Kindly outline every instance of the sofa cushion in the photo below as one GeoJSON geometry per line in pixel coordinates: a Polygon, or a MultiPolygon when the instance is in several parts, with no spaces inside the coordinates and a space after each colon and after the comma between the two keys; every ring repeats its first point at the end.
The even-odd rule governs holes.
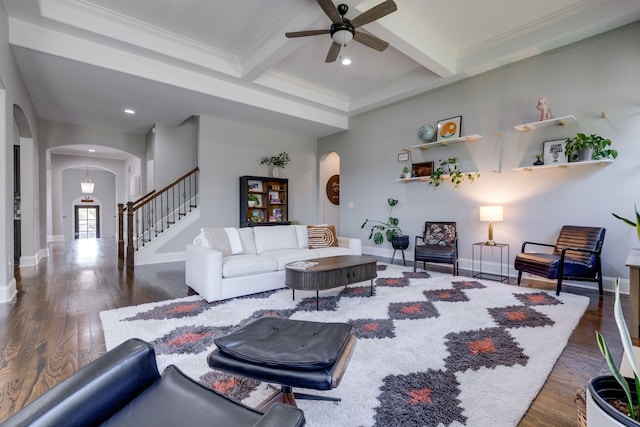
{"type": "Polygon", "coordinates": [[[271,272],[278,270],[278,262],[272,257],[256,255],[241,254],[239,255],[234,255],[223,258],[222,273],[223,278],[230,277],[236,277],[271,272]]]}
{"type": "Polygon", "coordinates": [[[283,270],[288,262],[300,261],[315,258],[318,256],[315,250],[307,249],[284,249],[282,250],[270,251],[263,254],[263,256],[267,256],[273,259],[277,262],[277,270],[283,270]]]}
{"type": "Polygon", "coordinates": [[[242,245],[237,230],[234,228],[226,228],[217,227],[213,228],[201,228],[201,245],[204,247],[216,250],[221,252],[223,256],[227,256],[242,253],[242,245]]]}
{"type": "Polygon", "coordinates": [[[316,253],[316,258],[321,258],[333,256],[348,255],[355,255],[354,251],[347,247],[328,247],[324,248],[319,248],[311,250],[316,253]]]}
{"type": "Polygon", "coordinates": [[[333,225],[308,225],[307,228],[309,247],[310,249],[338,246],[338,241],[335,228],[333,225]]]}
{"type": "Polygon", "coordinates": [[[237,229],[239,234],[243,250],[242,254],[256,254],[256,248],[255,244],[253,228],[251,227],[245,227],[237,229]]]}
{"type": "Polygon", "coordinates": [[[295,226],[287,225],[281,225],[279,226],[272,226],[254,227],[254,233],[256,248],[256,253],[259,255],[269,251],[288,249],[298,249],[298,241],[295,226]]]}
{"type": "Polygon", "coordinates": [[[295,225],[296,232],[298,241],[298,248],[303,249],[307,249],[309,245],[308,242],[307,226],[305,225],[295,225]]]}

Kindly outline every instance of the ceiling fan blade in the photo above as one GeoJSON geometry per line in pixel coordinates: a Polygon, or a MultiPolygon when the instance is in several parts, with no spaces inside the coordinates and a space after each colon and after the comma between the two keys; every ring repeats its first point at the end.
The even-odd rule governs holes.
{"type": "Polygon", "coordinates": [[[334,23],[342,23],[342,18],[338,12],[336,7],[331,0],[316,0],[319,5],[325,13],[330,19],[334,23]]]}
{"type": "Polygon", "coordinates": [[[387,0],[375,6],[359,15],[351,20],[351,24],[355,27],[359,27],[366,24],[376,20],[389,14],[397,10],[397,6],[393,0],[387,0]]]}
{"type": "Polygon", "coordinates": [[[353,39],[371,48],[381,51],[385,50],[389,45],[389,43],[377,37],[364,33],[360,32],[356,32],[353,39]]]}
{"type": "Polygon", "coordinates": [[[330,48],[326,58],[325,61],[327,63],[335,62],[339,54],[341,47],[342,46],[338,43],[333,42],[330,48]]]}
{"type": "Polygon", "coordinates": [[[311,30],[305,31],[289,32],[285,33],[285,36],[289,38],[301,37],[312,36],[316,35],[329,34],[331,30],[327,29],[323,29],[325,30],[311,30]]]}

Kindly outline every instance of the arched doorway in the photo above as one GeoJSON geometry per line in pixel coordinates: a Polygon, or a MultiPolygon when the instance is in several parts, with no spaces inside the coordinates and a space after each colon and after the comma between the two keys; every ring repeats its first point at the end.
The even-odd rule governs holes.
{"type": "Polygon", "coordinates": [[[321,158],[320,163],[319,183],[320,187],[319,191],[321,203],[320,204],[320,219],[322,223],[331,224],[335,226],[339,233],[340,219],[340,201],[339,197],[340,183],[340,156],[334,152],[330,152],[321,158]]]}

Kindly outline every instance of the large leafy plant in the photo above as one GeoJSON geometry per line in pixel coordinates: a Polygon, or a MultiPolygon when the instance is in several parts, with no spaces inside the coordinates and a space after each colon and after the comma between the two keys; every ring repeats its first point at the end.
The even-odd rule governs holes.
{"type": "Polygon", "coordinates": [[[609,148],[612,143],[610,139],[606,139],[598,135],[592,134],[588,136],[582,133],[577,133],[575,137],[567,138],[566,142],[565,151],[570,161],[575,161],[579,159],[578,151],[588,148],[593,150],[591,157],[592,160],[609,159],[615,159],[618,155],[618,151],[614,149],[609,148]]]}
{"type": "Polygon", "coordinates": [[[392,242],[393,237],[396,236],[402,235],[402,230],[398,227],[399,222],[398,218],[392,217],[392,208],[398,204],[398,199],[388,198],[386,203],[390,206],[388,220],[385,222],[366,219],[360,229],[364,229],[367,224],[371,224],[371,229],[369,239],[373,239],[373,242],[377,245],[383,244],[385,237],[388,242],[392,242]]]}
{"type": "Polygon", "coordinates": [[[624,391],[629,409],[629,416],[636,421],[640,421],[639,416],[635,409],[638,407],[638,396],[640,396],[640,381],[638,378],[638,369],[635,361],[631,339],[624,317],[620,300],[619,279],[617,278],[615,286],[614,316],[624,350],[630,365],[634,373],[634,381],[636,392],[635,401],[628,383],[619,370],[605,342],[604,338],[599,331],[595,332],[598,346],[605,359],[612,374],[624,391]]]}
{"type": "Polygon", "coordinates": [[[635,222],[626,218],[620,216],[614,213],[612,213],[613,216],[618,219],[630,225],[635,228],[638,236],[639,241],[640,239],[640,215],[638,212],[637,207],[638,206],[634,205],[635,213],[636,213],[635,222]]]}

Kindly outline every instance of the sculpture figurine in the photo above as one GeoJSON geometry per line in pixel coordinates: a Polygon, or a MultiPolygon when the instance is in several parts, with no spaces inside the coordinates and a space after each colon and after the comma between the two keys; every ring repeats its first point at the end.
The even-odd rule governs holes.
{"type": "Polygon", "coordinates": [[[546,97],[541,97],[538,101],[537,107],[538,113],[538,121],[541,121],[551,119],[551,114],[549,113],[548,106],[548,102],[546,97]]]}

